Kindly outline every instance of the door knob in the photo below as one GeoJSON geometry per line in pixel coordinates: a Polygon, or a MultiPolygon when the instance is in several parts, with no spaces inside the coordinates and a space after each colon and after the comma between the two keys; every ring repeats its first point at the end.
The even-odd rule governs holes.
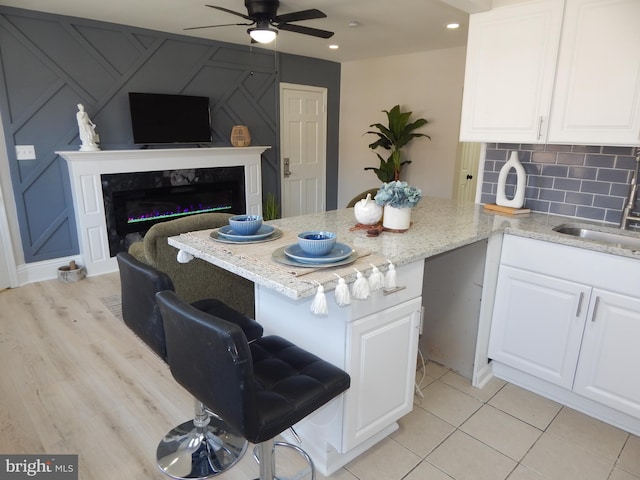
{"type": "Polygon", "coordinates": [[[473,176],[469,174],[467,174],[466,179],[469,180],[473,179],[473,176]]]}
{"type": "Polygon", "coordinates": [[[284,170],[283,174],[285,178],[289,177],[291,175],[290,166],[290,159],[288,158],[284,158],[284,170]]]}

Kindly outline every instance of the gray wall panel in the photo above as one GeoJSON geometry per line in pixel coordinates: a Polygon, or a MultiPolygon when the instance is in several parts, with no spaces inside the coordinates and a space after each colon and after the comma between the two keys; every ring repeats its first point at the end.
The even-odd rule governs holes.
{"type": "Polygon", "coordinates": [[[278,81],[326,86],[329,90],[329,113],[327,202],[328,208],[335,208],[337,196],[337,140],[340,67],[337,63],[271,52],[267,50],[204,40],[94,21],[0,6],[0,112],[5,130],[6,144],[22,243],[27,263],[78,254],[78,243],[66,163],[54,154],[58,150],[77,150],[80,144],[75,117],[77,103],[83,103],[97,127],[103,149],[133,148],[127,93],[131,91],[201,95],[210,97],[214,146],[228,146],[232,125],[245,123],[250,128],[253,145],[272,145],[263,156],[263,187],[265,192],[279,193],[278,81]],[[35,145],[37,160],[17,161],[14,147],[19,144],[35,145]]]}

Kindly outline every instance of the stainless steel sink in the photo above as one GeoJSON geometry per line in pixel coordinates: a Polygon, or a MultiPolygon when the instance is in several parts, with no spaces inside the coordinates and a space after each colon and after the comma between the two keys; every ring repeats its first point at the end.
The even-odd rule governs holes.
{"type": "Polygon", "coordinates": [[[602,242],[613,245],[631,249],[640,250],[640,238],[613,232],[596,230],[576,225],[566,224],[554,228],[553,230],[559,233],[581,238],[586,240],[590,240],[602,242]]]}

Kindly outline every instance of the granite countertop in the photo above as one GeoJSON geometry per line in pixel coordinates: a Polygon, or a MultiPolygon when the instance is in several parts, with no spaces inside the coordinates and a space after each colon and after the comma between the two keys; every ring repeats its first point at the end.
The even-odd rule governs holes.
{"type": "MultiPolygon", "coordinates": [[[[640,259],[640,251],[599,242],[586,240],[555,232],[553,228],[566,223],[583,225],[595,230],[612,231],[640,238],[640,234],[622,231],[608,224],[578,220],[572,218],[536,213],[509,215],[486,212],[481,204],[426,197],[412,210],[412,227],[405,233],[382,232],[378,237],[368,237],[366,230],[352,230],[356,222],[352,208],[271,221],[267,223],[291,234],[308,230],[327,230],[337,232],[338,241],[370,255],[364,261],[357,264],[366,277],[372,272],[371,262],[383,271],[390,261],[399,266],[428,258],[488,238],[492,235],[507,233],[617,255],[640,259]]],[[[336,287],[338,279],[328,269],[313,275],[296,276],[250,260],[250,245],[244,246],[248,254],[240,256],[220,251],[211,239],[198,239],[186,234],[168,239],[171,245],[267,287],[278,291],[289,298],[298,299],[313,295],[316,291],[318,282],[328,291],[336,287]]],[[[353,268],[343,269],[338,272],[349,283],[356,280],[356,272],[353,268]]]]}

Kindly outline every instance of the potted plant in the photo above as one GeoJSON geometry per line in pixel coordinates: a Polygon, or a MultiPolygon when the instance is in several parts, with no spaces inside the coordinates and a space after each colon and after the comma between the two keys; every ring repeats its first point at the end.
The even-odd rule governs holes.
{"type": "Polygon", "coordinates": [[[380,161],[380,167],[366,167],[365,170],[373,170],[382,182],[400,181],[400,173],[403,166],[412,162],[409,160],[402,160],[401,155],[401,149],[415,138],[420,137],[431,138],[427,135],[422,133],[416,133],[415,130],[427,124],[428,120],[421,118],[410,122],[411,112],[402,112],[399,105],[395,105],[390,111],[382,110],[387,115],[388,125],[386,126],[379,123],[370,124],[370,127],[375,127],[378,131],[369,131],[365,133],[375,135],[379,138],[374,142],[368,145],[373,151],[379,147],[392,151],[390,155],[386,160],[378,153],[376,153],[380,161]]]}
{"type": "Polygon", "coordinates": [[[375,197],[376,204],[383,206],[383,227],[390,230],[403,231],[407,230],[410,226],[411,222],[411,209],[419,202],[422,197],[422,193],[420,189],[409,185],[407,182],[399,181],[392,181],[387,183],[383,183],[375,197]]]}

